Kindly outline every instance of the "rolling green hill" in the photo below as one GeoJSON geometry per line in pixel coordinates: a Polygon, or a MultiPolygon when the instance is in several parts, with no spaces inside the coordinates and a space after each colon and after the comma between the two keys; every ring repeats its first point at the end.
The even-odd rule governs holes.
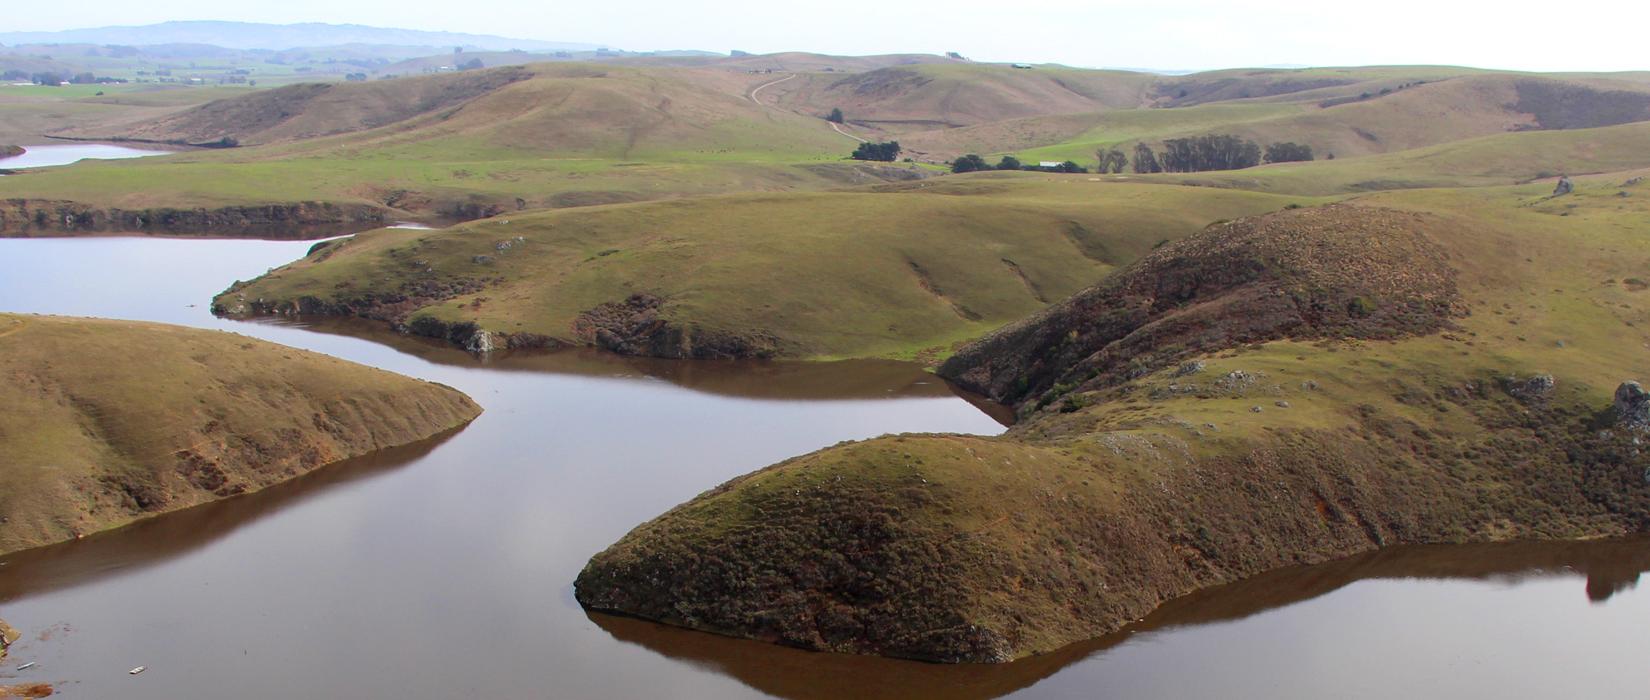
{"type": "Polygon", "coordinates": [[[734,196],[513,215],[436,232],[378,231],[321,247],[308,257],[219,296],[214,306],[232,313],[285,312],[367,315],[472,346],[479,330],[491,344],[592,344],[630,354],[672,357],[739,356],[845,357],[934,355],[1075,290],[1107,270],[1140,256],[1161,241],[1181,237],[1215,220],[1276,209],[1302,200],[1234,191],[1104,184],[1081,178],[1016,173],[886,187],[881,191],[734,196]]]}
{"type": "Polygon", "coordinates": [[[1598,537],[1650,530],[1650,477],[1634,446],[1650,424],[1650,403],[1626,381],[1645,377],[1650,303],[1645,300],[1650,191],[1614,175],[1580,180],[1577,193],[1553,199],[1545,186],[1388,192],[1341,205],[1293,210],[1222,224],[1168,245],[1087,290],[962,349],[940,374],[1017,406],[1022,419],[1003,438],[908,434],[839,445],[732,480],[640,526],[590,562],[575,586],[584,605],[703,630],[815,649],[959,662],[1001,661],[1043,653],[1124,627],[1171,598],[1278,567],[1323,561],[1394,544],[1598,537]]]}
{"type": "Polygon", "coordinates": [[[364,229],[399,219],[450,222],[528,210],[742,192],[811,191],[923,177],[935,163],[969,152],[1091,164],[1096,150],[1205,134],[1231,134],[1261,142],[1291,141],[1310,145],[1323,162],[1212,173],[1148,176],[1146,180],[1326,196],[1400,187],[1505,184],[1570,172],[1596,172],[1650,166],[1650,154],[1631,135],[1650,113],[1650,81],[1637,74],[1534,75],[1427,66],[1224,71],[1176,77],[1040,66],[1025,69],[931,57],[891,56],[844,59],[796,53],[757,57],[624,59],[603,63],[547,63],[356,83],[304,84],[237,94],[167,112],[159,93],[122,92],[75,102],[76,115],[104,109],[104,116],[69,119],[68,135],[188,143],[239,143],[239,148],[200,150],[142,162],[92,163],[0,180],[3,236],[115,231],[134,226],[150,232],[261,236],[285,227],[289,236],[364,229]],[[898,138],[918,163],[871,165],[844,160],[858,139],[898,138]],[[843,108],[847,122],[839,134],[820,116],[843,108]]]}

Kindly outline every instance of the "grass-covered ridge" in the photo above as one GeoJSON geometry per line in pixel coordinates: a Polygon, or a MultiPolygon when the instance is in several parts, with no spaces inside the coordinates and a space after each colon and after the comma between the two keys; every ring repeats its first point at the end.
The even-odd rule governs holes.
{"type": "Polygon", "coordinates": [[[717,60],[698,58],[535,64],[355,83],[290,85],[268,90],[224,89],[147,92],[122,87],[105,96],[0,97],[0,116],[24,133],[201,144],[240,144],[136,162],[92,163],[27,173],[0,181],[1,236],[138,231],[246,235],[240,214],[250,207],[305,207],[298,217],[268,217],[268,226],[333,226],[355,231],[393,220],[455,221],[539,209],[741,192],[809,191],[920,177],[966,152],[1093,165],[1097,150],[1210,134],[1230,134],[1264,144],[1289,140],[1312,147],[1319,163],[1146,179],[1319,195],[1384,189],[1515,183],[1539,176],[1650,166],[1636,131],[1650,115],[1650,84],[1639,74],[1525,74],[1430,66],[1223,71],[1174,77],[1044,66],[1025,69],[931,57],[882,57],[871,61],[785,55],[717,60]],[[844,160],[858,139],[899,140],[914,163],[868,165],[844,160]],[[842,109],[847,123],[833,126],[822,117],[842,109]]]}
{"type": "Polygon", "coordinates": [[[0,313],[0,397],[8,407],[0,421],[0,554],[66,540],[149,516],[255,490],[347,458],[415,441],[464,425],[481,412],[478,406],[451,388],[233,334],[147,323],[0,313]]]}
{"type": "Polygon", "coordinates": [[[744,195],[512,215],[435,232],[383,230],[319,248],[308,257],[220,295],[214,305],[224,313],[295,312],[367,315],[467,344],[479,330],[492,336],[488,344],[593,344],[625,352],[665,356],[905,357],[945,354],[952,345],[1030,313],[1168,240],[1191,233],[1213,221],[1283,208],[1309,199],[1191,188],[1098,183],[1085,178],[1014,173],[889,187],[885,191],[744,195]],[[659,301],[650,308],[617,309],[635,295],[659,301]]]}
{"type": "MultiPolygon", "coordinates": [[[[1650,528],[1650,478],[1631,443],[1638,434],[1610,410],[1617,384],[1650,375],[1643,353],[1650,310],[1638,271],[1650,262],[1650,247],[1639,233],[1650,220],[1643,185],[1623,186],[1629,173],[1578,181],[1578,194],[1551,199],[1546,186],[1385,193],[1317,211],[1294,210],[1217,227],[1158,252],[1182,261],[1276,231],[1281,248],[1244,244],[1264,262],[1259,275],[1212,285],[1151,289],[1126,283],[1104,283],[1028,323],[959,353],[941,372],[968,381],[980,367],[1023,417],[1003,438],[908,434],[837,446],[730,481],[638,528],[590,562],[575,587],[583,604],[696,628],[813,648],[948,661],[1003,661],[1117,630],[1172,597],[1281,566],[1322,561],[1391,544],[1595,537],[1650,528]],[[1305,323],[1284,334],[1187,334],[1187,330],[1247,327],[1252,306],[1279,292],[1305,323]],[[1430,326],[1393,312],[1436,298],[1438,264],[1458,296],[1430,326]],[[1334,253],[1349,235],[1369,236],[1370,262],[1342,266],[1334,253]],[[1173,363],[1135,361],[1163,347],[1131,343],[1145,336],[1181,344],[1173,363]],[[1185,294],[1165,317],[1140,309],[1162,299],[1153,293],[1185,294]],[[1407,220],[1405,232],[1383,232],[1384,225],[1407,220]]],[[[1131,270],[1175,268],[1174,261],[1148,258],[1131,270]]]]}

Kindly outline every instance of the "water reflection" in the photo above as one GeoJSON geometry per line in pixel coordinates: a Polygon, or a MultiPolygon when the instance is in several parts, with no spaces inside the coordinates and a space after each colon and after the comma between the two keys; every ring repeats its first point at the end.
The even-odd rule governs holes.
{"type": "Polygon", "coordinates": [[[1274,571],[1229,585],[1206,590],[1169,602],[1141,622],[1113,635],[1073,645],[1055,652],[1006,664],[947,665],[795,650],[769,644],[696,632],[626,617],[589,612],[590,619],[615,638],[701,668],[732,676],[759,692],[793,699],[855,698],[943,699],[996,698],[1029,688],[1072,664],[1098,658],[1129,641],[1175,629],[1238,621],[1328,595],[1360,581],[1397,580],[1465,580],[1511,584],[1545,578],[1576,580],[1573,593],[1596,604],[1635,587],[1642,572],[1650,571],[1650,537],[1586,542],[1524,542],[1468,545],[1395,547],[1328,563],[1274,571]]]}
{"type": "Polygon", "coordinates": [[[913,363],[887,360],[859,360],[828,362],[733,360],[682,361],[623,356],[588,348],[549,350],[513,350],[478,356],[441,341],[398,333],[383,323],[364,319],[305,316],[272,316],[252,319],[255,323],[297,328],[318,333],[370,340],[433,363],[461,367],[483,367],[489,370],[551,373],[613,378],[644,378],[666,381],[686,389],[723,396],[780,401],[854,400],[888,398],[964,398],[1004,425],[1012,423],[1013,411],[960,389],[913,363]]]}
{"type": "Polygon", "coordinates": [[[0,556],[0,603],[37,591],[77,585],[155,565],[197,549],[298,502],[337,487],[398,469],[423,458],[462,430],[462,426],[425,439],[335,463],[265,489],[145,519],[114,530],[97,533],[86,538],[0,556]]]}
{"type": "Polygon", "coordinates": [[[168,155],[172,151],[133,148],[108,144],[82,143],[27,146],[24,154],[0,159],[0,169],[8,170],[60,166],[88,159],[123,159],[152,156],[168,155]]]}

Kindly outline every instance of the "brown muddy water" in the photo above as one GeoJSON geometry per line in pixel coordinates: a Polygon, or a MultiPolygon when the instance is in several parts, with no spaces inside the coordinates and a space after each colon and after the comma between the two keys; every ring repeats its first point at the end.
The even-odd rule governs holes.
{"type": "Polygon", "coordinates": [[[448,698],[850,698],[1132,698],[1633,697],[1650,687],[1650,595],[1634,585],[1650,564],[1650,541],[1408,548],[1273,574],[1176,601],[1124,633],[1009,665],[950,666],[803,652],[586,613],[571,598],[571,582],[587,558],[645,520],[731,477],[838,441],[901,431],[1000,432],[1000,423],[929,375],[899,363],[743,364],[643,361],[584,352],[514,355],[483,360],[357,323],[290,321],[251,323],[215,320],[206,309],[213,292],[304,254],[309,242],[99,238],[0,240],[0,310],[144,319],[235,331],[449,384],[471,394],[488,412],[463,430],[320,471],[281,486],[70,543],[0,558],[0,616],[26,632],[0,671],[0,683],[51,682],[68,698],[448,698]]]}

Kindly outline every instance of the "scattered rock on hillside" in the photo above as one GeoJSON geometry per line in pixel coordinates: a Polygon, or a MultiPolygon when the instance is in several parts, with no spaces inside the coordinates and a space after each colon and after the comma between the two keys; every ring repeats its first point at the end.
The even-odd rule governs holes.
{"type": "Polygon", "coordinates": [[[1191,361],[1181,365],[1176,371],[1175,376],[1180,377],[1188,376],[1194,374],[1199,373],[1205,370],[1206,366],[1203,361],[1191,361]]]}
{"type": "Polygon", "coordinates": [[[1625,181],[1622,186],[1625,187],[1631,187],[1643,183],[1645,179],[1643,176],[1636,176],[1625,181]]]}
{"type": "Polygon", "coordinates": [[[1637,381],[1628,381],[1621,384],[1616,391],[1614,397],[1613,410],[1617,424],[1632,429],[1650,431],[1650,392],[1646,392],[1637,381]]]}
{"type": "Polygon", "coordinates": [[[1550,396],[1556,385],[1555,379],[1549,374],[1541,374],[1522,380],[1513,375],[1503,379],[1503,385],[1507,393],[1522,402],[1527,403],[1544,400],[1550,396]]]}
{"type": "Polygon", "coordinates": [[[1555,197],[1569,194],[1573,192],[1574,188],[1573,182],[1566,176],[1561,176],[1556,185],[1552,195],[1555,197]]]}

